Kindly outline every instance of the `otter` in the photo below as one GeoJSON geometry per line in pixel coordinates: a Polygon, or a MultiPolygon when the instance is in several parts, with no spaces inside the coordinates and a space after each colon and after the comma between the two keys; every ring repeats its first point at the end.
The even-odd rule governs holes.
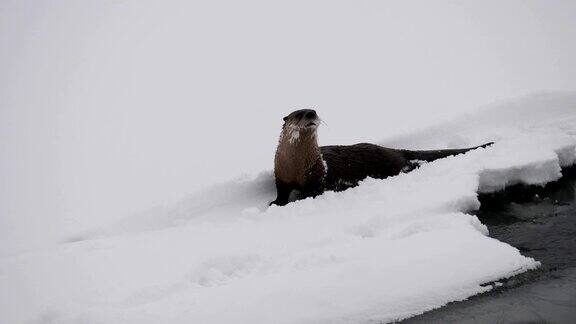
{"type": "Polygon", "coordinates": [[[274,170],[277,198],[269,204],[282,206],[287,204],[293,191],[298,190],[297,200],[309,197],[315,197],[326,191],[341,191],[356,186],[359,182],[367,177],[382,179],[415,169],[423,162],[430,162],[441,158],[464,153],[468,151],[489,146],[492,142],[470,148],[421,151],[388,148],[368,143],[362,143],[351,145],[318,146],[317,131],[321,120],[314,109],[301,109],[293,112],[283,118],[283,125],[274,159],[274,170]]]}

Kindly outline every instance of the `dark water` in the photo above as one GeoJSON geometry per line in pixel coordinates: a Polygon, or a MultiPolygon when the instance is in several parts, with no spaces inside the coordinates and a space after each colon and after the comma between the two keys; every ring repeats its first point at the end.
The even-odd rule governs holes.
{"type": "Polygon", "coordinates": [[[504,281],[503,285],[486,294],[473,297],[466,301],[452,303],[440,309],[403,321],[403,323],[576,323],[576,168],[563,170],[564,177],[557,182],[543,187],[527,187],[517,186],[509,188],[503,193],[480,196],[482,207],[476,214],[482,222],[488,226],[491,236],[518,248],[523,255],[531,257],[543,263],[541,268],[504,281]]]}

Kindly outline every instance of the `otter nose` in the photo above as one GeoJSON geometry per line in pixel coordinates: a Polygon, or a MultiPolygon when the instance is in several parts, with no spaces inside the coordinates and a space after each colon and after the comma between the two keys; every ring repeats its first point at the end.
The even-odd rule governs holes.
{"type": "Polygon", "coordinates": [[[305,114],[305,116],[306,118],[311,119],[315,118],[317,115],[315,111],[313,110],[310,111],[305,114]]]}

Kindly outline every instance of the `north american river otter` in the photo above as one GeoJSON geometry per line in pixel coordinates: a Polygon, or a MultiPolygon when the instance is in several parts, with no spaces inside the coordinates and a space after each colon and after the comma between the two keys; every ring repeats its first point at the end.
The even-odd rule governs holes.
{"type": "Polygon", "coordinates": [[[317,129],[321,120],[315,111],[310,109],[301,109],[293,112],[284,118],[284,123],[275,156],[275,164],[274,171],[278,198],[269,204],[284,205],[289,202],[290,195],[293,190],[298,190],[298,199],[317,196],[327,190],[339,191],[356,186],[358,182],[368,177],[382,179],[415,169],[421,161],[429,162],[438,159],[467,152],[474,149],[491,145],[493,142],[470,148],[422,151],[416,151],[388,148],[373,144],[363,143],[352,145],[318,146],[317,139],[317,129]]]}

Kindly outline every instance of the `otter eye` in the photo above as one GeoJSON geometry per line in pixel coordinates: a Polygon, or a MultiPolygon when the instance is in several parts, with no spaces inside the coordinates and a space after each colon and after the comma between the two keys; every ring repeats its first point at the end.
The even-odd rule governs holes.
{"type": "Polygon", "coordinates": [[[309,111],[311,112],[307,112],[305,116],[306,116],[306,118],[310,119],[314,118],[316,114],[314,113],[316,112],[309,111]]]}

